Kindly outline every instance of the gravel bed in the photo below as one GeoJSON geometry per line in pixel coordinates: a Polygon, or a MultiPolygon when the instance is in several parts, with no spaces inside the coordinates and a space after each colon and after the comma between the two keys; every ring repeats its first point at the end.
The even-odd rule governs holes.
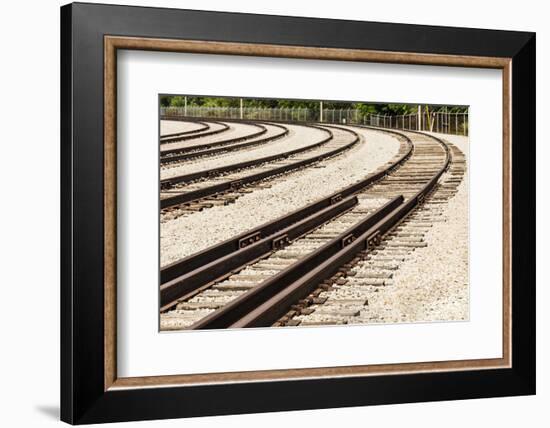
{"type": "Polygon", "coordinates": [[[398,152],[400,143],[394,136],[373,130],[352,128],[364,137],[362,142],[340,156],[320,162],[316,168],[308,168],[288,174],[284,180],[276,181],[271,188],[258,189],[237,199],[233,204],[226,206],[216,206],[189,216],[184,216],[161,223],[161,267],[169,263],[199,251],[266,222],[274,219],[314,201],[327,196],[341,188],[356,182],[394,158],[398,152]]]}
{"type": "Polygon", "coordinates": [[[172,134],[180,132],[186,132],[196,130],[203,128],[203,126],[201,123],[180,121],[168,120],[161,120],[160,127],[160,135],[163,136],[168,134],[172,134]]]}
{"type": "MultiPolygon", "coordinates": [[[[261,130],[260,128],[249,124],[241,123],[234,123],[224,123],[230,127],[222,132],[212,135],[201,137],[199,132],[196,138],[183,141],[177,141],[170,143],[165,143],[161,145],[161,155],[163,151],[165,151],[180,148],[186,148],[203,144],[216,142],[228,139],[241,137],[258,132],[261,130]]],[[[222,125],[218,123],[212,123],[210,128],[207,132],[213,131],[222,127],[222,125]]]]}
{"type": "Polygon", "coordinates": [[[327,137],[328,134],[319,129],[296,125],[286,125],[289,129],[289,134],[286,136],[268,143],[268,144],[242,151],[234,152],[229,152],[219,155],[196,159],[191,160],[183,163],[179,163],[173,166],[169,165],[161,169],[161,179],[171,178],[172,177],[241,162],[252,160],[258,158],[272,155],[310,145],[327,137]]]}
{"type": "MultiPolygon", "coordinates": [[[[368,305],[361,308],[359,316],[348,318],[348,322],[353,324],[446,321],[460,321],[469,319],[469,235],[468,156],[467,137],[438,135],[460,148],[466,156],[467,166],[466,172],[456,194],[442,208],[441,218],[447,221],[436,221],[424,237],[427,247],[417,248],[400,263],[388,285],[380,286],[353,286],[353,277],[349,286],[338,287],[322,295],[331,299],[353,299],[362,298],[368,300],[368,305]]],[[[314,319],[326,318],[320,314],[314,319]]]]}

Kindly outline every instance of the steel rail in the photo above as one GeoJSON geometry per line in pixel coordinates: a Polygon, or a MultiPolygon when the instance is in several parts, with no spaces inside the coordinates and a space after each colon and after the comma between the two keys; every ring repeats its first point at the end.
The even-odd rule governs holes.
{"type": "Polygon", "coordinates": [[[241,268],[255,260],[277,250],[288,243],[310,232],[325,223],[334,219],[358,204],[357,196],[352,196],[333,205],[327,207],[280,230],[274,234],[263,238],[258,234],[246,236],[238,242],[239,250],[218,258],[191,271],[163,284],[160,289],[161,311],[168,310],[176,304],[178,299],[185,299],[190,297],[198,290],[222,278],[237,269],[241,268]]]}
{"type": "MultiPolygon", "coordinates": [[[[305,274],[291,282],[267,300],[247,313],[239,319],[228,326],[230,328],[244,328],[270,326],[286,313],[293,303],[305,297],[317,287],[319,283],[335,274],[341,266],[350,261],[361,251],[368,251],[379,245],[381,238],[403,220],[414,208],[423,203],[425,197],[433,188],[450,163],[450,154],[446,145],[446,163],[435,176],[416,195],[397,207],[382,219],[359,236],[355,238],[349,246],[345,246],[339,251],[324,260],[305,274]]],[[[305,267],[302,262],[297,262],[295,268],[304,272],[305,267]]]]}
{"type": "Polygon", "coordinates": [[[170,162],[179,154],[187,153],[193,151],[226,145],[257,137],[267,133],[267,128],[263,125],[258,123],[244,122],[231,122],[235,123],[247,125],[259,128],[259,130],[246,135],[224,139],[217,141],[200,144],[194,144],[194,145],[162,150],[160,152],[161,162],[170,162]]]}
{"type": "Polygon", "coordinates": [[[215,260],[240,249],[240,244],[253,236],[267,237],[297,221],[338,202],[343,199],[362,191],[398,168],[411,156],[413,149],[412,141],[405,136],[408,147],[407,151],[390,165],[379,172],[371,174],[356,183],[341,189],[324,198],[309,204],[281,217],[261,225],[220,243],[194,254],[171,263],[161,269],[161,285],[215,260]]]}
{"type": "Polygon", "coordinates": [[[203,329],[226,328],[237,322],[281,290],[283,290],[306,273],[313,269],[345,245],[350,236],[358,236],[368,230],[397,207],[403,203],[403,196],[398,196],[374,212],[310,254],[242,295],[221,308],[215,311],[191,325],[189,329],[203,329]]]}
{"type": "Polygon", "coordinates": [[[172,137],[165,139],[161,138],[160,145],[174,142],[185,141],[193,139],[203,138],[203,137],[215,135],[227,131],[229,128],[229,124],[216,121],[211,121],[210,123],[218,124],[222,126],[221,128],[212,130],[206,131],[202,133],[191,135],[187,135],[172,137]]]}
{"type": "Polygon", "coordinates": [[[251,140],[267,132],[267,128],[260,132],[253,134],[220,141],[220,142],[209,143],[182,148],[183,150],[174,155],[161,157],[160,162],[162,164],[181,161],[203,156],[207,156],[219,153],[239,150],[243,148],[262,144],[282,138],[288,135],[290,129],[278,124],[269,124],[278,128],[283,129],[283,132],[263,138],[251,140]],[[246,141],[240,144],[234,144],[242,141],[246,141]]]}
{"type": "Polygon", "coordinates": [[[241,328],[269,326],[287,312],[293,303],[308,295],[321,282],[332,275],[345,263],[351,260],[360,251],[369,250],[379,244],[382,236],[394,227],[402,220],[417,206],[423,202],[426,195],[431,192],[441,176],[449,168],[451,156],[447,145],[439,138],[418,132],[437,141],[445,149],[445,162],[435,175],[412,197],[405,201],[400,195],[367,217],[307,256],[215,311],[191,325],[188,329],[241,328]]]}
{"type": "Polygon", "coordinates": [[[184,183],[194,181],[203,178],[211,178],[222,174],[256,166],[265,163],[280,159],[284,159],[290,156],[316,148],[327,143],[333,139],[333,134],[330,130],[310,125],[307,126],[320,129],[326,132],[328,136],[317,142],[306,146],[272,155],[241,162],[220,167],[198,171],[196,172],[177,176],[161,180],[161,188],[165,189],[180,183],[184,183]]]}
{"type": "MultiPolygon", "coordinates": [[[[202,125],[202,127],[200,128],[190,130],[161,135],[160,138],[161,140],[165,138],[178,136],[187,135],[198,133],[208,130],[210,127],[210,125],[204,122],[191,120],[188,120],[184,122],[191,123],[196,123],[202,125]]],[[[165,120],[169,120],[167,119],[162,119],[165,120]]]]}
{"type": "Polygon", "coordinates": [[[247,184],[253,183],[267,178],[288,172],[336,155],[354,146],[359,140],[358,134],[353,131],[349,131],[355,135],[355,139],[351,142],[335,149],[309,158],[271,169],[246,176],[241,178],[230,180],[217,184],[162,199],[160,202],[161,209],[176,205],[201,199],[202,198],[231,190],[235,190],[247,184]]]}

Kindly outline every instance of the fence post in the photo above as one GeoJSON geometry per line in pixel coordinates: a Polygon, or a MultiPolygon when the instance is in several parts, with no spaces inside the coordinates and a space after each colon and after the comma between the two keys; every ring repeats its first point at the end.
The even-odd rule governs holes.
{"type": "Polygon", "coordinates": [[[454,134],[457,135],[458,135],[458,113],[455,113],[455,130],[454,134]]]}
{"type": "Polygon", "coordinates": [[[422,110],[421,105],[418,105],[418,113],[417,126],[417,130],[420,131],[422,130],[422,110]]]}

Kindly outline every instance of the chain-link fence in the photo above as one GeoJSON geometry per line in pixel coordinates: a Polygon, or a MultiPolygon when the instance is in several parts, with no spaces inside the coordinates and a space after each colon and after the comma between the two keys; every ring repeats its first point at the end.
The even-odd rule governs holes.
{"type": "Polygon", "coordinates": [[[395,129],[418,130],[459,135],[468,135],[468,112],[454,112],[440,111],[426,112],[404,115],[386,115],[366,114],[357,109],[322,109],[292,108],[230,107],[186,106],[188,107],[161,107],[161,118],[180,118],[185,117],[192,118],[231,119],[294,122],[317,122],[335,124],[358,124],[395,129]]]}
{"type": "Polygon", "coordinates": [[[368,125],[395,129],[416,130],[467,136],[469,131],[468,123],[468,112],[453,112],[438,111],[434,112],[423,112],[420,114],[398,115],[367,115],[364,123],[368,125]]]}
{"type": "Polygon", "coordinates": [[[198,118],[227,119],[257,120],[295,122],[306,122],[319,121],[319,112],[311,109],[303,108],[272,108],[250,107],[216,107],[190,106],[186,107],[161,107],[161,117],[185,117],[198,118]]]}

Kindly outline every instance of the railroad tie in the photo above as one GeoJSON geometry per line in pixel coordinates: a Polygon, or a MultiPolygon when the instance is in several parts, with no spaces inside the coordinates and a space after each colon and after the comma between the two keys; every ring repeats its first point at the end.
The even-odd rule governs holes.
{"type": "Polygon", "coordinates": [[[212,289],[223,291],[239,291],[243,290],[244,291],[253,288],[257,285],[255,282],[226,282],[228,281],[212,285],[212,289]]]}
{"type": "Polygon", "coordinates": [[[217,309],[222,306],[223,306],[223,304],[219,302],[215,302],[203,301],[201,302],[182,302],[177,304],[176,309],[177,310],[187,310],[208,309],[217,309]]]}

